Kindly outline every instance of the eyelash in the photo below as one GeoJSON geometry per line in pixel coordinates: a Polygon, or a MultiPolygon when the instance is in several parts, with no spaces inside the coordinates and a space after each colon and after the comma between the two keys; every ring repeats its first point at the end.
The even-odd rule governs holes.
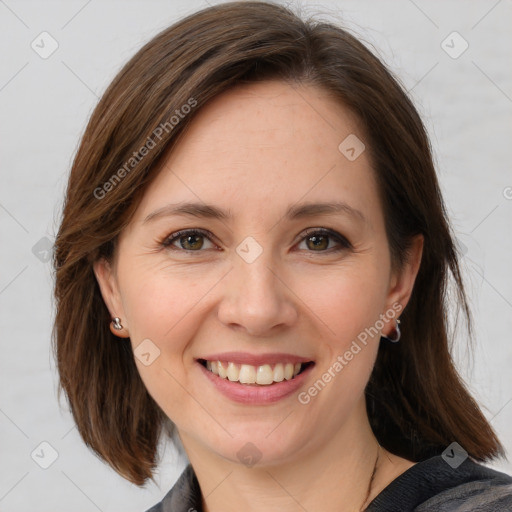
{"type": "MultiPolygon", "coordinates": [[[[349,249],[353,248],[348,240],[338,233],[332,230],[324,228],[308,228],[300,240],[299,243],[315,235],[328,236],[338,242],[342,246],[337,248],[331,248],[319,251],[307,251],[313,253],[317,252],[330,254],[349,249]]],[[[193,229],[181,230],[170,235],[164,239],[161,243],[162,246],[168,249],[188,253],[194,253],[205,252],[202,250],[188,250],[180,248],[172,247],[173,242],[185,236],[198,234],[204,236],[213,243],[211,239],[213,237],[211,233],[202,229],[197,228],[193,229]]]]}

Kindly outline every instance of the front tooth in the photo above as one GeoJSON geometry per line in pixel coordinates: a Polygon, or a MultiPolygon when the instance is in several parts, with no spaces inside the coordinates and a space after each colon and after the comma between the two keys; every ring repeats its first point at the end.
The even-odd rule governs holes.
{"type": "Polygon", "coordinates": [[[287,363],[284,368],[284,377],[286,380],[290,380],[293,376],[294,368],[294,364],[290,363],[287,363]]]}
{"type": "Polygon", "coordinates": [[[300,372],[301,368],[301,363],[296,363],[294,367],[294,371],[293,376],[295,376],[300,372]]]}
{"type": "Polygon", "coordinates": [[[242,364],[240,368],[239,377],[238,379],[240,383],[249,384],[255,383],[256,381],[256,370],[254,366],[250,365],[242,364]]]}
{"type": "Polygon", "coordinates": [[[217,363],[218,373],[219,377],[223,378],[224,380],[227,376],[227,370],[224,366],[219,360],[217,363]]]}
{"type": "Polygon", "coordinates": [[[227,374],[227,378],[231,381],[237,381],[239,378],[240,369],[239,368],[235,363],[230,362],[228,363],[227,374]]]}
{"type": "Polygon", "coordinates": [[[277,382],[280,382],[284,380],[284,367],[282,363],[279,363],[275,365],[273,375],[273,380],[277,382]]]}
{"type": "Polygon", "coordinates": [[[267,364],[259,366],[257,370],[256,379],[256,384],[267,385],[272,384],[273,380],[273,372],[271,366],[267,364]]]}

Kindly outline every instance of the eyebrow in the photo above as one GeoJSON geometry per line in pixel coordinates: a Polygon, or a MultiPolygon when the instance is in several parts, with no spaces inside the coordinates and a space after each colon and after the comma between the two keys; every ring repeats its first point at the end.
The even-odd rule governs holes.
{"type": "MultiPolygon", "coordinates": [[[[233,214],[228,210],[224,210],[213,205],[203,203],[183,202],[184,203],[168,204],[152,212],[143,220],[143,224],[163,217],[174,216],[192,216],[202,218],[218,219],[227,221],[231,219],[233,214]]],[[[330,215],[337,214],[346,215],[364,223],[368,223],[367,219],[361,212],[344,202],[305,203],[290,206],[286,212],[285,219],[292,220],[322,215],[330,215]]]]}

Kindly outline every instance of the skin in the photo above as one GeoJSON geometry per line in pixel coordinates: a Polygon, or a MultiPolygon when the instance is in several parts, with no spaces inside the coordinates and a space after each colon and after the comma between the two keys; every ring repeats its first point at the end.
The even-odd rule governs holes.
{"type": "MultiPolygon", "coordinates": [[[[130,223],[121,234],[113,262],[97,261],[93,267],[111,317],[120,317],[124,329],[113,333],[129,338],[134,349],[148,337],[161,353],[148,367],[135,359],[141,378],[154,399],[174,423],[201,486],[205,511],[299,510],[350,511],[362,508],[379,447],[369,424],[365,406],[364,390],[376,359],[380,336],[375,336],[306,406],[298,402],[296,393],[276,403],[257,406],[236,403],[221,395],[202,373],[194,359],[216,352],[243,351],[253,353],[288,352],[315,360],[315,367],[301,391],[306,390],[348,349],[357,336],[395,305],[407,306],[421,260],[423,237],[415,238],[407,265],[393,272],[382,210],[367,150],[351,162],[337,148],[350,133],[365,141],[357,119],[343,106],[318,87],[271,81],[241,86],[221,94],[199,112],[149,187],[130,223]],[[185,201],[208,203],[232,211],[231,221],[187,216],[161,216],[145,223],[144,218],[165,205],[185,201]],[[341,200],[363,213],[366,223],[345,214],[318,215],[289,221],[283,215],[290,204],[341,200]],[[209,230],[214,238],[192,238],[192,251],[184,238],[173,241],[174,250],[162,246],[162,241],[180,229],[209,230]],[[350,241],[348,249],[331,237],[322,240],[319,249],[304,232],[308,228],[330,228],[350,241]],[[255,239],[264,252],[250,264],[235,249],[248,235],[255,239]],[[250,440],[262,455],[257,465],[248,468],[236,454],[250,440]]],[[[381,450],[368,504],[390,482],[415,463],[381,450]]],[[[389,320],[380,333],[393,336],[394,320],[389,320]]]]}

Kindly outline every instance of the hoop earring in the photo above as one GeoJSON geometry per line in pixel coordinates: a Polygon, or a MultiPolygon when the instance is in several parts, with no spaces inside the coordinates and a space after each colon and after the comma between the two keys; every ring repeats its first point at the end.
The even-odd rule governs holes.
{"type": "Polygon", "coordinates": [[[123,327],[120,321],[121,320],[119,317],[115,317],[112,321],[112,326],[113,324],[114,329],[118,330],[122,330],[123,328],[123,327]]]}
{"type": "Polygon", "coordinates": [[[396,319],[395,328],[396,333],[396,337],[395,338],[391,338],[387,336],[380,336],[383,338],[393,343],[395,343],[399,341],[401,337],[400,323],[400,319],[396,319]]]}

